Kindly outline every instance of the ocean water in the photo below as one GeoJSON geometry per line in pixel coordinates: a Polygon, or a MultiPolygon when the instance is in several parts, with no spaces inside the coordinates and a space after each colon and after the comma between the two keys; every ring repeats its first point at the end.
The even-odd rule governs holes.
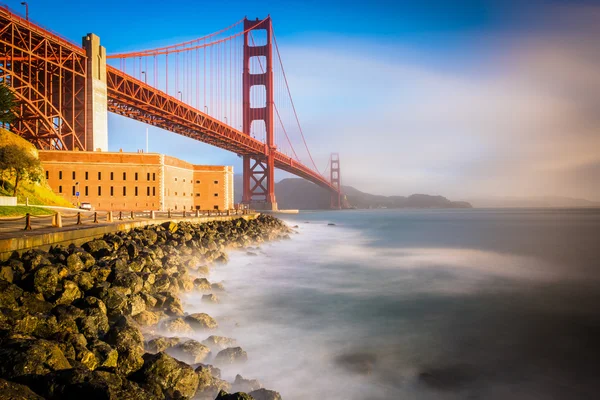
{"type": "Polygon", "coordinates": [[[224,377],[231,379],[239,372],[246,378],[258,378],[265,386],[279,391],[285,400],[308,399],[589,399],[599,397],[600,379],[600,210],[395,210],[308,212],[282,218],[292,226],[298,226],[292,240],[266,244],[252,254],[232,252],[230,263],[214,268],[209,280],[223,282],[227,289],[219,305],[201,304],[196,296],[186,298],[187,310],[208,312],[221,323],[217,334],[234,337],[249,354],[248,364],[223,369],[224,377]]]}

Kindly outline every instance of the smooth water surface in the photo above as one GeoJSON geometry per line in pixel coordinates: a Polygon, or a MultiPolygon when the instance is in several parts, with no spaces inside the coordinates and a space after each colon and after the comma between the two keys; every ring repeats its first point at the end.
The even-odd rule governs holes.
{"type": "Polygon", "coordinates": [[[203,310],[216,317],[222,325],[217,333],[235,337],[251,358],[245,366],[223,370],[228,379],[238,372],[247,378],[258,378],[266,386],[280,391],[285,400],[308,399],[595,399],[600,388],[598,355],[600,330],[600,210],[388,210],[325,212],[308,212],[283,217],[291,226],[299,225],[292,240],[262,245],[252,256],[243,252],[233,253],[229,264],[215,268],[210,281],[223,280],[228,292],[221,304],[207,306],[190,297],[191,310],[203,310]]]}

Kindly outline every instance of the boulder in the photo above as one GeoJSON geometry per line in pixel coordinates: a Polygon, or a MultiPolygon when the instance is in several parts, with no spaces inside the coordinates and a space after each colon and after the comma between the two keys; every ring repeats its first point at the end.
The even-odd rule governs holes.
{"type": "Polygon", "coordinates": [[[93,353],[98,361],[98,366],[106,368],[116,368],[118,361],[118,354],[117,350],[113,348],[107,343],[97,339],[93,339],[88,346],[89,350],[93,353]]]}
{"type": "Polygon", "coordinates": [[[133,316],[133,318],[139,325],[143,327],[156,325],[159,321],[161,316],[158,312],[154,312],[146,310],[145,310],[140,313],[133,316]]]}
{"type": "Polygon", "coordinates": [[[84,269],[85,265],[81,258],[78,254],[70,254],[66,259],[66,265],[67,267],[71,273],[76,273],[84,269]]]}
{"type": "Polygon", "coordinates": [[[0,308],[17,309],[19,308],[19,304],[18,300],[23,294],[23,290],[19,287],[7,281],[0,279],[0,308]]]}
{"type": "Polygon", "coordinates": [[[138,274],[134,272],[124,272],[126,273],[121,273],[116,276],[112,283],[113,286],[119,286],[127,288],[134,294],[138,293],[142,290],[143,286],[143,281],[142,277],[138,276],[138,274]]]}
{"type": "MultiPolygon", "coordinates": [[[[87,339],[102,338],[109,332],[109,321],[104,309],[100,308],[93,308],[91,307],[84,310],[84,314],[76,320],[79,330],[87,339]]],[[[99,302],[99,305],[104,303],[99,302]]]]}
{"type": "Polygon", "coordinates": [[[204,303],[211,303],[215,304],[219,303],[219,301],[218,297],[214,294],[206,294],[202,296],[201,301],[204,303]]]}
{"type": "Polygon", "coordinates": [[[81,271],[71,276],[72,281],[75,282],[82,291],[87,291],[94,287],[95,281],[91,273],[86,271],[81,271]]]}
{"type": "Polygon", "coordinates": [[[152,353],[156,353],[164,351],[171,347],[172,347],[180,343],[180,339],[177,337],[164,337],[160,336],[151,340],[147,342],[145,347],[148,352],[152,353]]]}
{"type": "Polygon", "coordinates": [[[132,316],[135,316],[146,310],[146,304],[143,298],[143,297],[138,294],[130,296],[127,302],[127,313],[132,316]]]}
{"type": "Polygon", "coordinates": [[[144,365],[136,372],[130,376],[131,380],[140,384],[145,389],[157,396],[164,396],[165,399],[171,399],[192,398],[195,394],[197,390],[199,382],[199,377],[189,365],[185,364],[162,352],[155,354],[144,354],[144,365]]]}
{"type": "Polygon", "coordinates": [[[32,391],[29,387],[2,379],[0,379],[0,398],[6,400],[43,400],[45,399],[32,391]]]}
{"type": "Polygon", "coordinates": [[[221,291],[221,292],[225,291],[225,288],[222,282],[218,282],[216,283],[212,283],[211,285],[211,289],[215,291],[221,291]]]}
{"type": "Polygon", "coordinates": [[[245,393],[241,392],[230,394],[223,390],[221,390],[215,400],[254,400],[250,395],[245,393]]]}
{"type": "Polygon", "coordinates": [[[210,348],[206,346],[195,340],[189,340],[187,341],[176,345],[166,350],[167,354],[168,354],[188,364],[195,364],[203,362],[207,358],[211,352],[210,348]]]}
{"type": "Polygon", "coordinates": [[[43,295],[45,299],[49,299],[55,295],[59,279],[57,268],[53,266],[42,266],[35,271],[33,275],[33,288],[35,292],[43,295]]]}
{"type": "Polygon", "coordinates": [[[216,329],[218,326],[217,322],[210,316],[204,313],[195,313],[189,315],[185,317],[185,321],[195,330],[199,330],[216,329]]]}
{"type": "Polygon", "coordinates": [[[220,369],[207,365],[200,364],[195,371],[199,378],[199,383],[196,397],[200,399],[208,399],[213,400],[221,390],[230,391],[231,385],[226,381],[220,379],[220,369]]]}
{"type": "Polygon", "coordinates": [[[114,251],[114,247],[112,247],[105,241],[100,239],[96,239],[86,243],[82,246],[84,250],[91,254],[97,259],[110,255],[114,251]]]}
{"type": "MultiPolygon", "coordinates": [[[[39,294],[35,294],[31,292],[24,292],[22,297],[18,300],[21,305],[21,309],[26,312],[30,314],[37,313],[46,314],[50,312],[54,306],[54,305],[50,303],[43,300],[43,296],[39,294]]],[[[2,296],[1,292],[0,296],[2,296]]]]}
{"type": "Polygon", "coordinates": [[[232,347],[236,347],[237,343],[235,339],[230,338],[221,336],[212,335],[200,343],[207,346],[213,350],[222,350],[226,348],[232,347]]]}
{"type": "Polygon", "coordinates": [[[105,340],[110,345],[115,347],[120,352],[133,348],[139,348],[143,349],[144,338],[141,332],[134,320],[129,317],[121,316],[110,329],[107,334],[105,340]]]}
{"type": "Polygon", "coordinates": [[[250,397],[251,395],[254,400],[282,400],[281,396],[278,392],[262,388],[262,389],[255,390],[250,392],[250,397]]]}
{"type": "Polygon", "coordinates": [[[232,385],[232,391],[239,392],[249,392],[257,390],[262,388],[262,386],[258,380],[254,379],[244,379],[241,375],[237,374],[232,385]]]}
{"type": "Polygon", "coordinates": [[[177,231],[178,230],[178,226],[177,223],[170,221],[166,222],[164,222],[164,223],[160,225],[167,231],[173,233],[177,231]]]}
{"type": "Polygon", "coordinates": [[[176,318],[171,320],[163,322],[163,329],[169,332],[174,333],[193,333],[194,329],[190,326],[191,325],[182,318],[176,318]]]}
{"type": "Polygon", "coordinates": [[[240,347],[233,347],[231,348],[227,348],[219,352],[215,358],[215,364],[225,365],[239,363],[243,363],[247,361],[247,353],[240,347]]]}
{"type": "Polygon", "coordinates": [[[78,286],[75,282],[66,279],[63,283],[63,289],[58,298],[56,299],[55,304],[70,304],[77,299],[82,298],[82,293],[78,286]]]}
{"type": "Polygon", "coordinates": [[[0,269],[0,280],[3,280],[12,283],[14,279],[15,275],[13,269],[9,266],[1,266],[0,269]]]}
{"type": "Polygon", "coordinates": [[[57,344],[54,342],[41,339],[36,340],[28,339],[14,339],[3,343],[0,349],[0,376],[7,378],[11,378],[29,374],[43,375],[53,371],[72,368],[70,364],[57,344]]]}
{"type": "Polygon", "coordinates": [[[205,278],[198,278],[194,280],[194,285],[196,290],[203,291],[209,291],[211,290],[211,286],[209,281],[205,278]]]}
{"type": "Polygon", "coordinates": [[[78,367],[72,369],[53,372],[39,379],[34,383],[36,391],[41,394],[50,399],[85,399],[104,400],[117,399],[140,400],[158,400],[158,398],[139,387],[138,385],[114,373],[106,371],[90,371],[85,368],[78,367]]]}

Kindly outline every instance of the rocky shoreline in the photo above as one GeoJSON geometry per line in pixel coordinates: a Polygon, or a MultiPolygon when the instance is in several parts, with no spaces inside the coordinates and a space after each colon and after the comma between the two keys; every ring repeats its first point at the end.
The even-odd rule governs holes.
{"type": "Polygon", "coordinates": [[[30,250],[20,256],[16,254],[0,266],[0,399],[22,400],[47,399],[137,399],[141,400],[172,399],[224,400],[231,399],[281,400],[278,392],[262,388],[258,381],[237,375],[233,383],[222,380],[219,366],[234,366],[247,360],[247,354],[233,339],[209,334],[219,323],[206,313],[187,314],[184,310],[180,295],[187,292],[202,292],[202,302],[216,303],[225,288],[221,283],[212,283],[206,278],[212,265],[228,262],[227,249],[254,246],[266,241],[289,239],[290,228],[276,218],[262,215],[252,220],[239,219],[199,224],[169,222],[105,236],[78,246],[55,246],[48,251],[30,250]],[[200,332],[208,337],[201,342],[185,337],[200,332]]]}

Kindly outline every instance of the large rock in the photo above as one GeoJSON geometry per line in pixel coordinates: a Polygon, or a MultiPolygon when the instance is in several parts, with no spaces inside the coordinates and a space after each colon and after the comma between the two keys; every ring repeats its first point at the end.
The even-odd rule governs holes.
{"type": "Polygon", "coordinates": [[[180,343],[181,339],[177,337],[165,337],[159,336],[147,342],[145,347],[148,352],[152,353],[156,353],[164,351],[171,347],[172,347],[180,343]]]}
{"type": "Polygon", "coordinates": [[[194,331],[190,325],[184,319],[180,318],[177,318],[163,322],[163,327],[167,332],[183,334],[181,333],[193,333],[194,331]]]}
{"type": "Polygon", "coordinates": [[[96,239],[86,243],[82,246],[84,250],[90,253],[97,259],[110,255],[114,249],[114,248],[109,245],[106,241],[100,239],[96,239]]]}
{"type": "Polygon", "coordinates": [[[66,279],[63,283],[63,289],[58,298],[55,302],[55,304],[70,304],[77,299],[82,298],[82,293],[78,286],[75,282],[66,279]]]}
{"type": "Polygon", "coordinates": [[[2,379],[0,379],[0,398],[4,400],[43,400],[45,399],[32,391],[29,387],[2,379]]]}
{"type": "Polygon", "coordinates": [[[156,396],[144,390],[136,384],[114,373],[106,371],[90,371],[85,368],[79,367],[67,370],[53,372],[34,382],[35,388],[37,392],[42,394],[49,399],[68,399],[107,400],[116,399],[139,400],[159,400],[156,396]]]}
{"type": "Polygon", "coordinates": [[[220,378],[220,370],[212,366],[200,364],[195,371],[199,378],[199,383],[196,398],[203,399],[201,400],[208,399],[213,400],[221,390],[229,392],[231,388],[230,384],[220,378]]]}
{"type": "Polygon", "coordinates": [[[219,352],[215,358],[215,364],[225,365],[238,363],[242,363],[246,362],[248,358],[246,352],[240,347],[235,347],[229,348],[223,350],[219,352]]]}
{"type": "Polygon", "coordinates": [[[212,335],[200,343],[207,346],[213,350],[222,350],[226,348],[233,347],[237,347],[237,340],[230,338],[221,336],[212,335]]]}
{"type": "Polygon", "coordinates": [[[195,313],[189,315],[185,317],[185,321],[195,330],[199,330],[216,329],[218,326],[217,322],[212,317],[207,314],[203,313],[195,313]]]}
{"type": "Polygon", "coordinates": [[[4,343],[0,349],[0,376],[7,378],[11,378],[29,374],[43,375],[53,371],[72,368],[70,364],[57,344],[53,342],[41,339],[37,340],[25,339],[15,339],[4,343]]]}
{"type": "Polygon", "coordinates": [[[207,358],[211,352],[210,348],[206,346],[195,340],[189,340],[187,341],[176,345],[168,349],[166,352],[170,355],[188,364],[195,364],[203,362],[207,358]]]}
{"type": "Polygon", "coordinates": [[[254,400],[250,395],[242,392],[234,393],[230,394],[223,390],[221,390],[215,400],[254,400]]]}
{"type": "Polygon", "coordinates": [[[23,294],[23,290],[18,286],[8,282],[0,279],[0,308],[16,309],[20,306],[18,300],[23,294]]]}
{"type": "Polygon", "coordinates": [[[42,266],[35,271],[33,275],[33,288],[35,292],[43,295],[46,300],[52,297],[56,294],[56,291],[59,280],[59,276],[57,268],[53,266],[42,266]]]}
{"type": "Polygon", "coordinates": [[[254,379],[246,379],[242,377],[242,376],[238,374],[236,376],[232,386],[232,391],[239,392],[249,392],[263,388],[258,380],[254,379]]]}
{"type": "Polygon", "coordinates": [[[95,356],[98,361],[98,366],[108,368],[116,368],[118,363],[118,351],[105,342],[95,339],[97,340],[92,340],[88,347],[95,356]]]}
{"type": "Polygon", "coordinates": [[[153,355],[149,354],[144,354],[144,366],[139,370],[131,375],[130,379],[138,383],[145,389],[158,396],[163,396],[167,399],[174,399],[189,398],[193,397],[197,390],[199,382],[199,378],[192,368],[186,364],[177,360],[162,352],[153,355]]]}
{"type": "Polygon", "coordinates": [[[262,388],[254,391],[252,391],[249,393],[251,397],[255,400],[282,400],[281,396],[278,392],[262,388]]]}
{"type": "Polygon", "coordinates": [[[141,332],[134,320],[129,317],[121,316],[111,328],[106,336],[105,341],[116,349],[119,353],[118,370],[122,374],[126,375],[140,368],[143,364],[142,354],[144,354],[143,345],[144,340],[141,332]]]}
{"type": "Polygon", "coordinates": [[[71,273],[75,273],[80,271],[84,269],[85,265],[81,258],[78,254],[70,254],[66,259],[66,264],[71,273]]]}

